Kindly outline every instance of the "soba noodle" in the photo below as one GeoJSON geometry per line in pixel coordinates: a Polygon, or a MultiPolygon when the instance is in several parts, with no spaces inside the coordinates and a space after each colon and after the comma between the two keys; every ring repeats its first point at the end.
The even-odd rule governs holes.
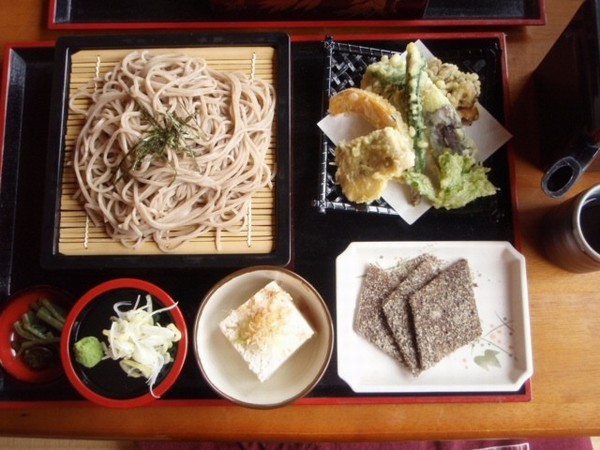
{"type": "Polygon", "coordinates": [[[270,143],[275,104],[273,86],[259,79],[235,72],[222,72],[211,69],[202,58],[179,55],[152,55],[146,52],[132,52],[103,77],[78,91],[71,99],[71,109],[85,115],[86,119],[75,144],[73,162],[81,200],[87,213],[97,226],[104,224],[107,233],[125,246],[136,248],[143,242],[153,240],[163,252],[171,251],[181,244],[212,230],[216,232],[217,248],[221,231],[243,228],[252,195],[270,184],[272,175],[265,158],[270,143]],[[142,155],[142,146],[150,140],[160,151],[156,154],[142,155]],[[82,97],[92,100],[88,110],[81,110],[82,97]]]}

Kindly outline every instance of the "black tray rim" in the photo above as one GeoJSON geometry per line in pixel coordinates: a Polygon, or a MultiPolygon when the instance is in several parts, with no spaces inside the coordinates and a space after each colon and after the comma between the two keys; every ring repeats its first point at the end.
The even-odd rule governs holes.
{"type": "Polygon", "coordinates": [[[174,269],[208,267],[237,267],[241,263],[247,265],[263,264],[288,265],[291,259],[292,236],[291,227],[291,144],[290,127],[291,107],[290,38],[288,34],[279,32],[259,33],[213,33],[192,32],[172,34],[103,35],[67,36],[58,38],[55,47],[56,60],[52,82],[51,105],[61,105],[51,112],[48,139],[48,160],[45,185],[41,259],[42,268],[50,269],[133,268],[170,268],[174,269]],[[64,138],[68,108],[68,92],[71,55],[79,50],[87,49],[186,47],[251,45],[272,45],[277,51],[277,67],[278,77],[276,87],[278,98],[276,138],[277,168],[275,185],[284,187],[275,190],[276,205],[275,218],[277,231],[274,251],[264,254],[188,254],[116,255],[65,255],[58,252],[60,194],[63,170],[64,138]]]}
{"type": "Polygon", "coordinates": [[[209,29],[248,29],[287,28],[294,27],[301,28],[324,27],[406,27],[442,27],[465,26],[479,27],[510,26],[544,26],[547,22],[546,5],[545,0],[537,0],[538,15],[534,16],[515,19],[509,18],[452,17],[448,18],[397,19],[335,20],[300,20],[296,21],[276,20],[257,20],[245,22],[197,20],[187,21],[163,21],[159,19],[139,22],[132,21],[128,22],[116,20],[109,22],[94,21],[86,22],[68,21],[60,22],[57,16],[60,0],[50,0],[48,6],[47,25],[50,30],[108,30],[131,29],[196,29],[200,28],[209,29]]]}

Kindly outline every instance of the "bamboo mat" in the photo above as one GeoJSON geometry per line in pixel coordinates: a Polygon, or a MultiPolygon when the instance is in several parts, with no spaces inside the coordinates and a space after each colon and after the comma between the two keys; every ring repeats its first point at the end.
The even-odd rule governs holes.
{"type": "MultiPolygon", "coordinates": [[[[88,218],[81,204],[74,196],[77,191],[77,185],[71,162],[75,143],[85,119],[82,115],[69,110],[67,118],[60,210],[58,252],[64,255],[138,255],[163,253],[153,241],[145,242],[134,250],[114,241],[105,231],[103,226],[95,226],[88,218]]],[[[181,245],[168,254],[268,254],[274,250],[276,241],[275,180],[272,188],[266,188],[254,194],[247,223],[237,231],[221,231],[220,248],[216,245],[216,234],[214,230],[181,245]]],[[[164,54],[175,53],[203,57],[212,69],[223,71],[234,71],[260,78],[276,87],[276,50],[271,47],[208,47],[167,49],[147,49],[152,54],[164,54]]],[[[69,97],[82,86],[111,70],[132,49],[82,50],[72,54],[69,90],[69,97]]],[[[274,120],[271,139],[266,161],[274,174],[276,169],[276,120],[274,120]]]]}

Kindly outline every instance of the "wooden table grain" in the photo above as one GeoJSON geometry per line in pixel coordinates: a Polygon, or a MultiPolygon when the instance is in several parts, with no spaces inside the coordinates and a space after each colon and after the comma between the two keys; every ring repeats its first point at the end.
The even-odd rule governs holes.
{"type": "MultiPolygon", "coordinates": [[[[545,197],[540,188],[541,171],[531,156],[537,151],[532,114],[536,106],[531,104],[529,81],[532,73],[578,9],[583,0],[546,0],[547,25],[498,29],[506,32],[511,112],[510,128],[514,135],[516,154],[516,179],[522,250],[527,259],[534,361],[533,398],[528,402],[494,403],[367,405],[297,405],[269,411],[258,411],[232,406],[153,407],[114,411],[80,403],[58,409],[46,407],[0,408],[0,435],[20,436],[145,439],[308,440],[363,440],[428,439],[600,435],[600,351],[598,333],[600,326],[600,273],[575,275],[555,267],[544,258],[538,243],[541,215],[558,201],[545,197]]],[[[47,30],[47,3],[39,0],[0,0],[0,43],[51,40],[66,32],[47,30]]],[[[586,173],[570,194],[600,181],[600,171],[586,173]]],[[[337,31],[321,28],[296,30],[299,33],[325,34],[337,31]]],[[[380,29],[376,32],[396,32],[405,30],[380,29]]]]}

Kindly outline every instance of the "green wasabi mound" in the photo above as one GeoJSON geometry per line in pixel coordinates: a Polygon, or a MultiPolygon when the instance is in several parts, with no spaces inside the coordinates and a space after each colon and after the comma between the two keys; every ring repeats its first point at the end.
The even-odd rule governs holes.
{"type": "Polygon", "coordinates": [[[77,362],[87,368],[91,368],[98,364],[104,357],[104,350],[102,344],[99,339],[93,336],[88,336],[77,341],[74,345],[75,358],[77,362]]]}

